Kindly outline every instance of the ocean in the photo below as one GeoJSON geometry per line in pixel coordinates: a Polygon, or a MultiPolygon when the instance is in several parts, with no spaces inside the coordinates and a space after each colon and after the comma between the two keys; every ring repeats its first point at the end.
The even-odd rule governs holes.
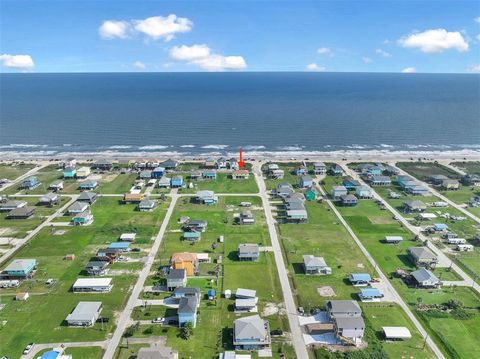
{"type": "Polygon", "coordinates": [[[0,74],[0,153],[18,152],[54,155],[65,153],[165,153],[171,155],[193,155],[235,152],[241,145],[246,152],[307,153],[356,150],[369,151],[429,151],[480,149],[480,74],[384,74],[362,73],[172,73],[0,74]]]}

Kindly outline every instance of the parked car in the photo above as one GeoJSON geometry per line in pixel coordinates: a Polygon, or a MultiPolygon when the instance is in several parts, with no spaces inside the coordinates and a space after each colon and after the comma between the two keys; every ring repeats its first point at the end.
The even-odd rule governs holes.
{"type": "Polygon", "coordinates": [[[25,348],[23,352],[23,356],[24,355],[29,354],[32,349],[34,345],[34,343],[29,343],[25,348]]]}
{"type": "Polygon", "coordinates": [[[50,279],[47,279],[45,283],[46,285],[50,285],[54,283],[54,279],[52,278],[48,278],[50,279]]]}
{"type": "Polygon", "coordinates": [[[152,323],[164,323],[165,319],[166,318],[160,317],[154,319],[153,318],[152,323]]]}

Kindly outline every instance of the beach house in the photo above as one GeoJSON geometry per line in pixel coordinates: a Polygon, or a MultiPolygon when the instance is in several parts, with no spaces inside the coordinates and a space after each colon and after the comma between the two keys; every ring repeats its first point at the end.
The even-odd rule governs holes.
{"type": "Polygon", "coordinates": [[[75,167],[67,167],[63,169],[63,177],[66,179],[72,179],[76,177],[76,171],[75,167]]]}
{"type": "Polygon", "coordinates": [[[427,208],[427,207],[425,203],[421,201],[417,200],[408,200],[410,201],[405,201],[403,204],[403,209],[405,213],[424,212],[427,208]]]}
{"type": "Polygon", "coordinates": [[[165,168],[160,166],[155,168],[154,168],[152,172],[151,173],[151,178],[156,179],[161,178],[165,173],[165,168]]]}
{"type": "Polygon", "coordinates": [[[28,202],[21,200],[8,200],[5,202],[0,202],[0,212],[8,212],[14,209],[25,207],[28,205],[28,202]]]}
{"type": "Polygon", "coordinates": [[[235,180],[241,180],[248,179],[249,177],[249,172],[250,171],[241,169],[232,171],[232,179],[235,180]]]}
{"type": "Polygon", "coordinates": [[[350,283],[354,286],[365,286],[369,285],[372,280],[370,274],[366,273],[354,273],[350,274],[349,279],[350,283]]]}
{"type": "Polygon", "coordinates": [[[417,267],[435,267],[438,262],[438,258],[431,250],[426,247],[409,247],[408,250],[408,256],[417,267]]]}
{"type": "Polygon", "coordinates": [[[331,194],[333,200],[338,200],[342,198],[340,197],[347,195],[348,193],[348,191],[346,187],[344,186],[336,186],[332,189],[331,194]]]}
{"type": "Polygon", "coordinates": [[[36,188],[41,184],[36,176],[32,176],[22,181],[21,185],[21,189],[24,189],[31,190],[36,188]]]}
{"type": "Polygon", "coordinates": [[[5,279],[16,279],[18,280],[30,278],[32,277],[37,266],[37,262],[36,259],[15,259],[8,265],[2,270],[1,277],[5,279]]]}
{"type": "Polygon", "coordinates": [[[370,180],[370,184],[373,186],[389,186],[391,185],[391,181],[390,177],[386,176],[373,176],[370,180]]]}
{"type": "Polygon", "coordinates": [[[340,197],[341,202],[343,206],[356,206],[358,202],[358,200],[356,196],[351,194],[347,194],[340,197]]]}
{"type": "Polygon", "coordinates": [[[168,170],[174,170],[177,168],[178,164],[178,162],[174,160],[170,159],[167,159],[167,160],[160,163],[160,166],[168,170]]]}
{"type": "Polygon", "coordinates": [[[166,282],[167,290],[172,291],[176,289],[174,288],[181,287],[185,287],[187,282],[187,274],[185,269],[173,269],[172,267],[166,277],[166,282]]]}
{"type": "Polygon", "coordinates": [[[269,321],[263,319],[258,315],[254,315],[237,319],[234,321],[233,330],[234,336],[233,343],[236,350],[260,350],[271,346],[271,342],[269,321]]]}
{"type": "Polygon", "coordinates": [[[365,324],[364,320],[361,316],[359,317],[336,318],[333,322],[334,324],[334,331],[336,336],[343,344],[350,345],[360,345],[363,339],[365,328],[365,324]]]}
{"type": "Polygon", "coordinates": [[[308,176],[301,176],[299,180],[299,187],[302,188],[307,188],[312,187],[313,183],[312,177],[308,176]]]}
{"type": "Polygon", "coordinates": [[[317,162],[313,164],[313,171],[315,175],[322,175],[326,174],[326,167],[325,163],[321,162],[317,162]]]}
{"type": "Polygon", "coordinates": [[[81,192],[77,199],[77,201],[87,203],[91,205],[92,204],[96,201],[98,196],[97,195],[96,193],[89,191],[83,191],[85,192],[81,192]]]}
{"type": "Polygon", "coordinates": [[[75,281],[72,287],[72,293],[106,293],[110,292],[113,286],[112,282],[112,278],[80,278],[75,281]]]}
{"type": "Polygon", "coordinates": [[[75,225],[87,225],[92,223],[94,219],[93,214],[88,210],[83,212],[74,214],[72,218],[71,219],[72,224],[75,225]]]}
{"type": "Polygon", "coordinates": [[[63,190],[64,186],[64,182],[61,180],[55,180],[49,185],[49,189],[53,190],[55,192],[62,190],[63,190]]]}
{"type": "Polygon", "coordinates": [[[171,185],[170,183],[171,188],[180,188],[182,187],[184,183],[183,181],[183,177],[179,175],[178,175],[171,178],[171,185]]]}
{"type": "Polygon", "coordinates": [[[51,206],[59,203],[59,196],[55,193],[46,193],[46,194],[40,197],[38,203],[42,205],[46,205],[51,206]]]}
{"type": "Polygon", "coordinates": [[[332,319],[345,318],[356,318],[361,317],[362,311],[359,305],[356,301],[350,300],[331,300],[326,302],[326,307],[328,316],[332,319]]]}
{"type": "Polygon", "coordinates": [[[183,252],[179,253],[175,253],[171,255],[170,262],[172,269],[185,269],[187,276],[192,276],[198,272],[199,262],[198,258],[196,253],[183,252]]]}
{"type": "Polygon", "coordinates": [[[199,306],[199,297],[195,296],[190,296],[186,297],[182,297],[179,302],[178,309],[177,314],[178,312],[178,323],[179,327],[184,327],[187,323],[191,323],[194,328],[196,327],[197,317],[197,310],[199,306]]]}
{"type": "Polygon", "coordinates": [[[343,175],[344,171],[342,167],[340,165],[336,164],[332,164],[330,168],[330,173],[334,176],[339,176],[343,175]]]}
{"type": "Polygon", "coordinates": [[[89,180],[81,182],[79,186],[81,190],[91,190],[95,189],[98,185],[98,182],[94,180],[89,180]]]}
{"type": "Polygon", "coordinates": [[[298,176],[302,176],[307,174],[307,168],[304,166],[298,166],[300,167],[296,167],[293,171],[294,174],[298,176]]]}
{"type": "Polygon", "coordinates": [[[244,243],[245,244],[240,244],[238,248],[238,257],[240,261],[258,261],[259,257],[259,248],[258,244],[244,243]]]}
{"type": "Polygon", "coordinates": [[[217,173],[216,171],[212,169],[213,170],[206,170],[201,173],[201,175],[202,179],[207,180],[215,180],[217,177],[217,173]]]}
{"type": "Polygon", "coordinates": [[[107,261],[91,261],[89,262],[88,262],[85,268],[86,271],[88,275],[97,276],[102,276],[106,274],[108,265],[110,263],[107,261]]]}
{"type": "Polygon", "coordinates": [[[91,173],[91,171],[90,167],[89,167],[84,166],[77,169],[76,173],[76,177],[79,178],[84,178],[88,177],[91,173]]]}
{"type": "Polygon", "coordinates": [[[458,190],[460,186],[460,184],[458,180],[454,179],[446,179],[442,181],[441,187],[446,190],[458,190]]]}
{"type": "Polygon", "coordinates": [[[67,209],[67,213],[70,214],[76,214],[81,213],[86,211],[90,208],[88,203],[76,201],[67,209]]]}
{"type": "Polygon", "coordinates": [[[327,275],[332,273],[332,271],[331,267],[328,267],[323,257],[316,257],[312,255],[303,255],[303,265],[305,272],[305,274],[314,275],[327,275]]]}
{"type": "Polygon", "coordinates": [[[429,270],[424,268],[419,268],[419,269],[411,273],[411,276],[417,285],[420,287],[428,288],[437,287],[441,284],[439,279],[429,270]]]}
{"type": "Polygon", "coordinates": [[[86,327],[93,326],[97,320],[102,310],[102,302],[98,301],[94,302],[81,301],[77,305],[73,311],[66,317],[66,321],[68,324],[68,326],[77,326],[86,327]]]}
{"type": "Polygon", "coordinates": [[[368,186],[363,186],[362,184],[361,186],[357,186],[355,189],[356,196],[361,199],[369,199],[373,198],[373,194],[371,190],[368,186]]]}
{"type": "Polygon", "coordinates": [[[196,194],[196,198],[197,202],[209,205],[214,205],[218,203],[218,196],[216,196],[214,192],[209,190],[201,190],[203,191],[198,191],[196,194]]]}

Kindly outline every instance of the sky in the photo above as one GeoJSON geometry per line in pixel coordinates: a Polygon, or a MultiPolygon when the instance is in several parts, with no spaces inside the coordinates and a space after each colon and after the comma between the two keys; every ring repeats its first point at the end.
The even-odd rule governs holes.
{"type": "Polygon", "coordinates": [[[210,1],[98,0],[94,1],[74,0],[0,0],[0,72],[113,72],[234,71],[403,72],[455,73],[480,72],[480,1],[409,0],[347,1],[287,1],[277,0],[210,1]]]}

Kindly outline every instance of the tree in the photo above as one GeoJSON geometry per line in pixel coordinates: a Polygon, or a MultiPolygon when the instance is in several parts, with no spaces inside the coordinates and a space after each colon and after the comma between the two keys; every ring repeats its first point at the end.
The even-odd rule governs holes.
{"type": "Polygon", "coordinates": [[[191,322],[187,322],[182,328],[180,334],[183,339],[188,340],[193,334],[193,325],[191,322]]]}

